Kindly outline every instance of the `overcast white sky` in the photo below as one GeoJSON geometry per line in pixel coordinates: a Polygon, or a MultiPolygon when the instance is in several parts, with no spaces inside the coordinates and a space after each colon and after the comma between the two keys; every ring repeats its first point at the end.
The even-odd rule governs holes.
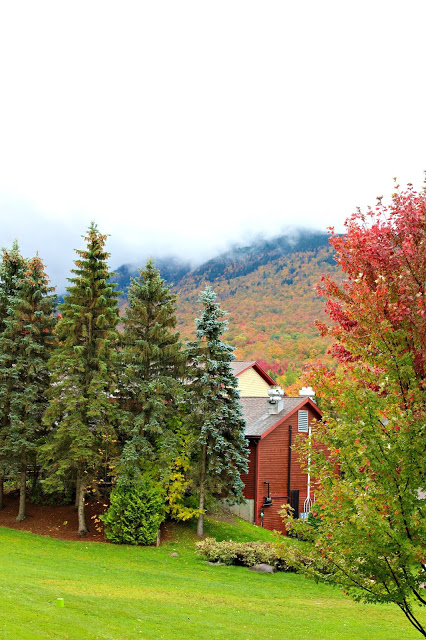
{"type": "Polygon", "coordinates": [[[257,1],[99,1],[48,2],[1,2],[0,20],[0,245],[9,246],[16,236],[26,256],[38,250],[60,290],[72,264],[73,249],[82,245],[81,236],[92,218],[110,238],[111,266],[134,261],[148,254],[175,253],[198,260],[259,232],[274,236],[290,225],[343,229],[343,221],[358,206],[374,205],[377,195],[391,195],[394,176],[421,189],[426,165],[425,44],[426,4],[424,0],[386,1],[257,1]]]}

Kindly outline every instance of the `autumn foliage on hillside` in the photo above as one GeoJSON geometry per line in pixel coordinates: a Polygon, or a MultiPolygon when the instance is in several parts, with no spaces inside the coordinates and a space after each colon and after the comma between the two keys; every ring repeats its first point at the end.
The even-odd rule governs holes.
{"type": "MultiPolygon", "coordinates": [[[[211,285],[218,295],[218,300],[229,310],[227,341],[236,348],[236,357],[241,360],[257,360],[290,394],[299,392],[301,372],[319,359],[332,363],[331,357],[327,352],[332,340],[329,336],[322,336],[314,321],[324,319],[325,301],[318,296],[316,287],[322,276],[329,276],[339,282],[341,278],[341,270],[336,264],[327,232],[300,230],[291,235],[279,236],[268,240],[260,239],[245,247],[235,247],[191,270],[189,263],[173,258],[163,258],[154,260],[162,276],[178,296],[177,318],[183,341],[194,340],[194,319],[198,312],[198,295],[207,285],[211,285]]],[[[122,292],[120,303],[122,314],[127,304],[127,292],[131,276],[137,276],[136,266],[123,265],[117,269],[114,279],[122,292]]]]}
{"type": "Polygon", "coordinates": [[[326,353],[330,345],[330,338],[321,336],[315,325],[316,319],[324,317],[324,301],[317,295],[316,286],[323,274],[339,279],[339,272],[333,260],[333,249],[325,244],[319,247],[282,256],[263,256],[264,263],[254,267],[249,273],[242,273],[238,261],[234,264],[235,277],[231,265],[227,267],[226,272],[208,281],[206,275],[211,276],[211,272],[198,276],[192,273],[179,284],[178,312],[179,328],[184,339],[191,339],[193,328],[193,319],[197,312],[197,295],[206,282],[211,282],[221,302],[225,304],[229,312],[228,342],[236,348],[236,357],[240,360],[256,360],[290,391],[297,391],[298,381],[303,369],[310,363],[330,358],[326,353]]]}

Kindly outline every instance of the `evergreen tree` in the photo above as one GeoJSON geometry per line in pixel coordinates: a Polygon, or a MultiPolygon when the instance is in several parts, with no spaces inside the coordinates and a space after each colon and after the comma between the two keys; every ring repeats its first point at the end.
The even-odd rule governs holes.
{"type": "Polygon", "coordinates": [[[165,284],[151,258],[137,279],[132,279],[128,297],[129,304],[124,317],[124,327],[122,359],[124,367],[120,394],[125,404],[127,415],[128,440],[124,448],[123,457],[122,473],[136,477],[154,463],[159,474],[171,463],[169,459],[174,449],[170,417],[175,415],[183,395],[183,386],[182,379],[184,371],[185,357],[176,327],[176,316],[175,311],[176,297],[165,284]]]}
{"type": "MultiPolygon", "coordinates": [[[[8,315],[9,301],[23,272],[25,262],[23,258],[20,254],[18,245],[15,240],[10,251],[2,249],[2,260],[0,264],[0,334],[2,337],[5,329],[5,323],[8,315]]],[[[0,392],[2,400],[0,410],[1,414],[0,431],[0,509],[3,508],[3,484],[4,474],[7,468],[8,460],[4,447],[6,429],[9,423],[9,414],[8,385],[1,384],[0,392]]]]}
{"type": "Polygon", "coordinates": [[[55,321],[53,315],[54,301],[42,261],[38,256],[25,261],[20,255],[18,247],[15,243],[11,252],[3,251],[3,259],[0,269],[0,327],[0,399],[2,424],[0,446],[0,456],[9,467],[12,465],[20,471],[20,495],[18,521],[25,519],[26,482],[28,465],[33,464],[34,475],[36,472],[36,454],[42,433],[41,420],[46,404],[44,393],[49,383],[47,364],[54,343],[53,332],[55,321]]]}
{"type": "Polygon", "coordinates": [[[115,426],[118,420],[118,408],[112,397],[117,391],[116,358],[118,342],[118,314],[116,286],[109,281],[111,276],[107,263],[108,254],[104,248],[106,239],[92,222],[85,239],[87,244],[86,249],[76,251],[78,257],[75,261],[74,276],[69,279],[68,295],[61,306],[61,317],[57,326],[59,345],[49,362],[52,379],[52,384],[48,393],[49,405],[44,417],[44,423],[52,429],[50,440],[44,448],[44,459],[52,474],[47,483],[53,489],[68,481],[76,482],[76,503],[78,510],[78,535],[85,535],[88,531],[85,515],[84,498],[88,487],[96,483],[101,465],[107,465],[116,448],[115,426]]]}
{"type": "Polygon", "coordinates": [[[234,358],[232,347],[221,341],[220,337],[227,328],[227,321],[223,319],[226,314],[216,301],[216,294],[208,285],[200,296],[200,302],[203,306],[202,317],[195,320],[197,341],[188,344],[188,352],[191,368],[190,379],[192,414],[197,433],[198,452],[196,482],[199,498],[199,515],[197,533],[201,537],[204,532],[204,512],[206,495],[213,493],[241,501],[243,485],[240,475],[247,470],[247,445],[244,434],[245,426],[239,402],[238,384],[230,366],[234,358]]]}
{"type": "Polygon", "coordinates": [[[175,303],[176,297],[165,284],[151,258],[137,278],[132,280],[128,295],[129,306],[124,317],[123,348],[121,354],[120,400],[124,410],[122,424],[126,440],[123,451],[116,484],[111,495],[111,506],[105,518],[107,537],[116,542],[149,544],[157,529],[165,514],[166,488],[174,461],[178,455],[179,441],[175,426],[181,423],[176,418],[183,395],[183,377],[185,357],[176,327],[175,303]],[[147,486],[157,486],[155,501],[148,504],[147,486]]]}

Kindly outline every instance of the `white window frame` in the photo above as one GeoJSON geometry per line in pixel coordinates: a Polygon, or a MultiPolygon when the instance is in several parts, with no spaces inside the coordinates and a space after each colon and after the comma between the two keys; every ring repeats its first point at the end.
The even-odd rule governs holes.
{"type": "Polygon", "coordinates": [[[309,414],[308,410],[298,410],[298,432],[304,433],[308,433],[309,429],[308,422],[309,424],[309,414]]]}

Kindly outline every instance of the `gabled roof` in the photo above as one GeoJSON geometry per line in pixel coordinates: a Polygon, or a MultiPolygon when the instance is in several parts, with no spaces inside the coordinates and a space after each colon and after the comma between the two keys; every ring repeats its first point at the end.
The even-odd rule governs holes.
{"type": "Polygon", "coordinates": [[[271,415],[268,413],[267,398],[247,397],[240,398],[241,409],[246,423],[245,436],[250,437],[264,438],[270,432],[287,419],[296,411],[300,409],[310,407],[316,414],[319,419],[322,415],[318,407],[310,398],[304,397],[293,397],[283,396],[283,409],[280,413],[271,415]]]}
{"type": "Polygon", "coordinates": [[[276,383],[256,361],[235,361],[231,363],[231,367],[233,371],[233,374],[237,377],[242,373],[248,369],[253,368],[268,384],[272,386],[276,386],[276,383]]]}

